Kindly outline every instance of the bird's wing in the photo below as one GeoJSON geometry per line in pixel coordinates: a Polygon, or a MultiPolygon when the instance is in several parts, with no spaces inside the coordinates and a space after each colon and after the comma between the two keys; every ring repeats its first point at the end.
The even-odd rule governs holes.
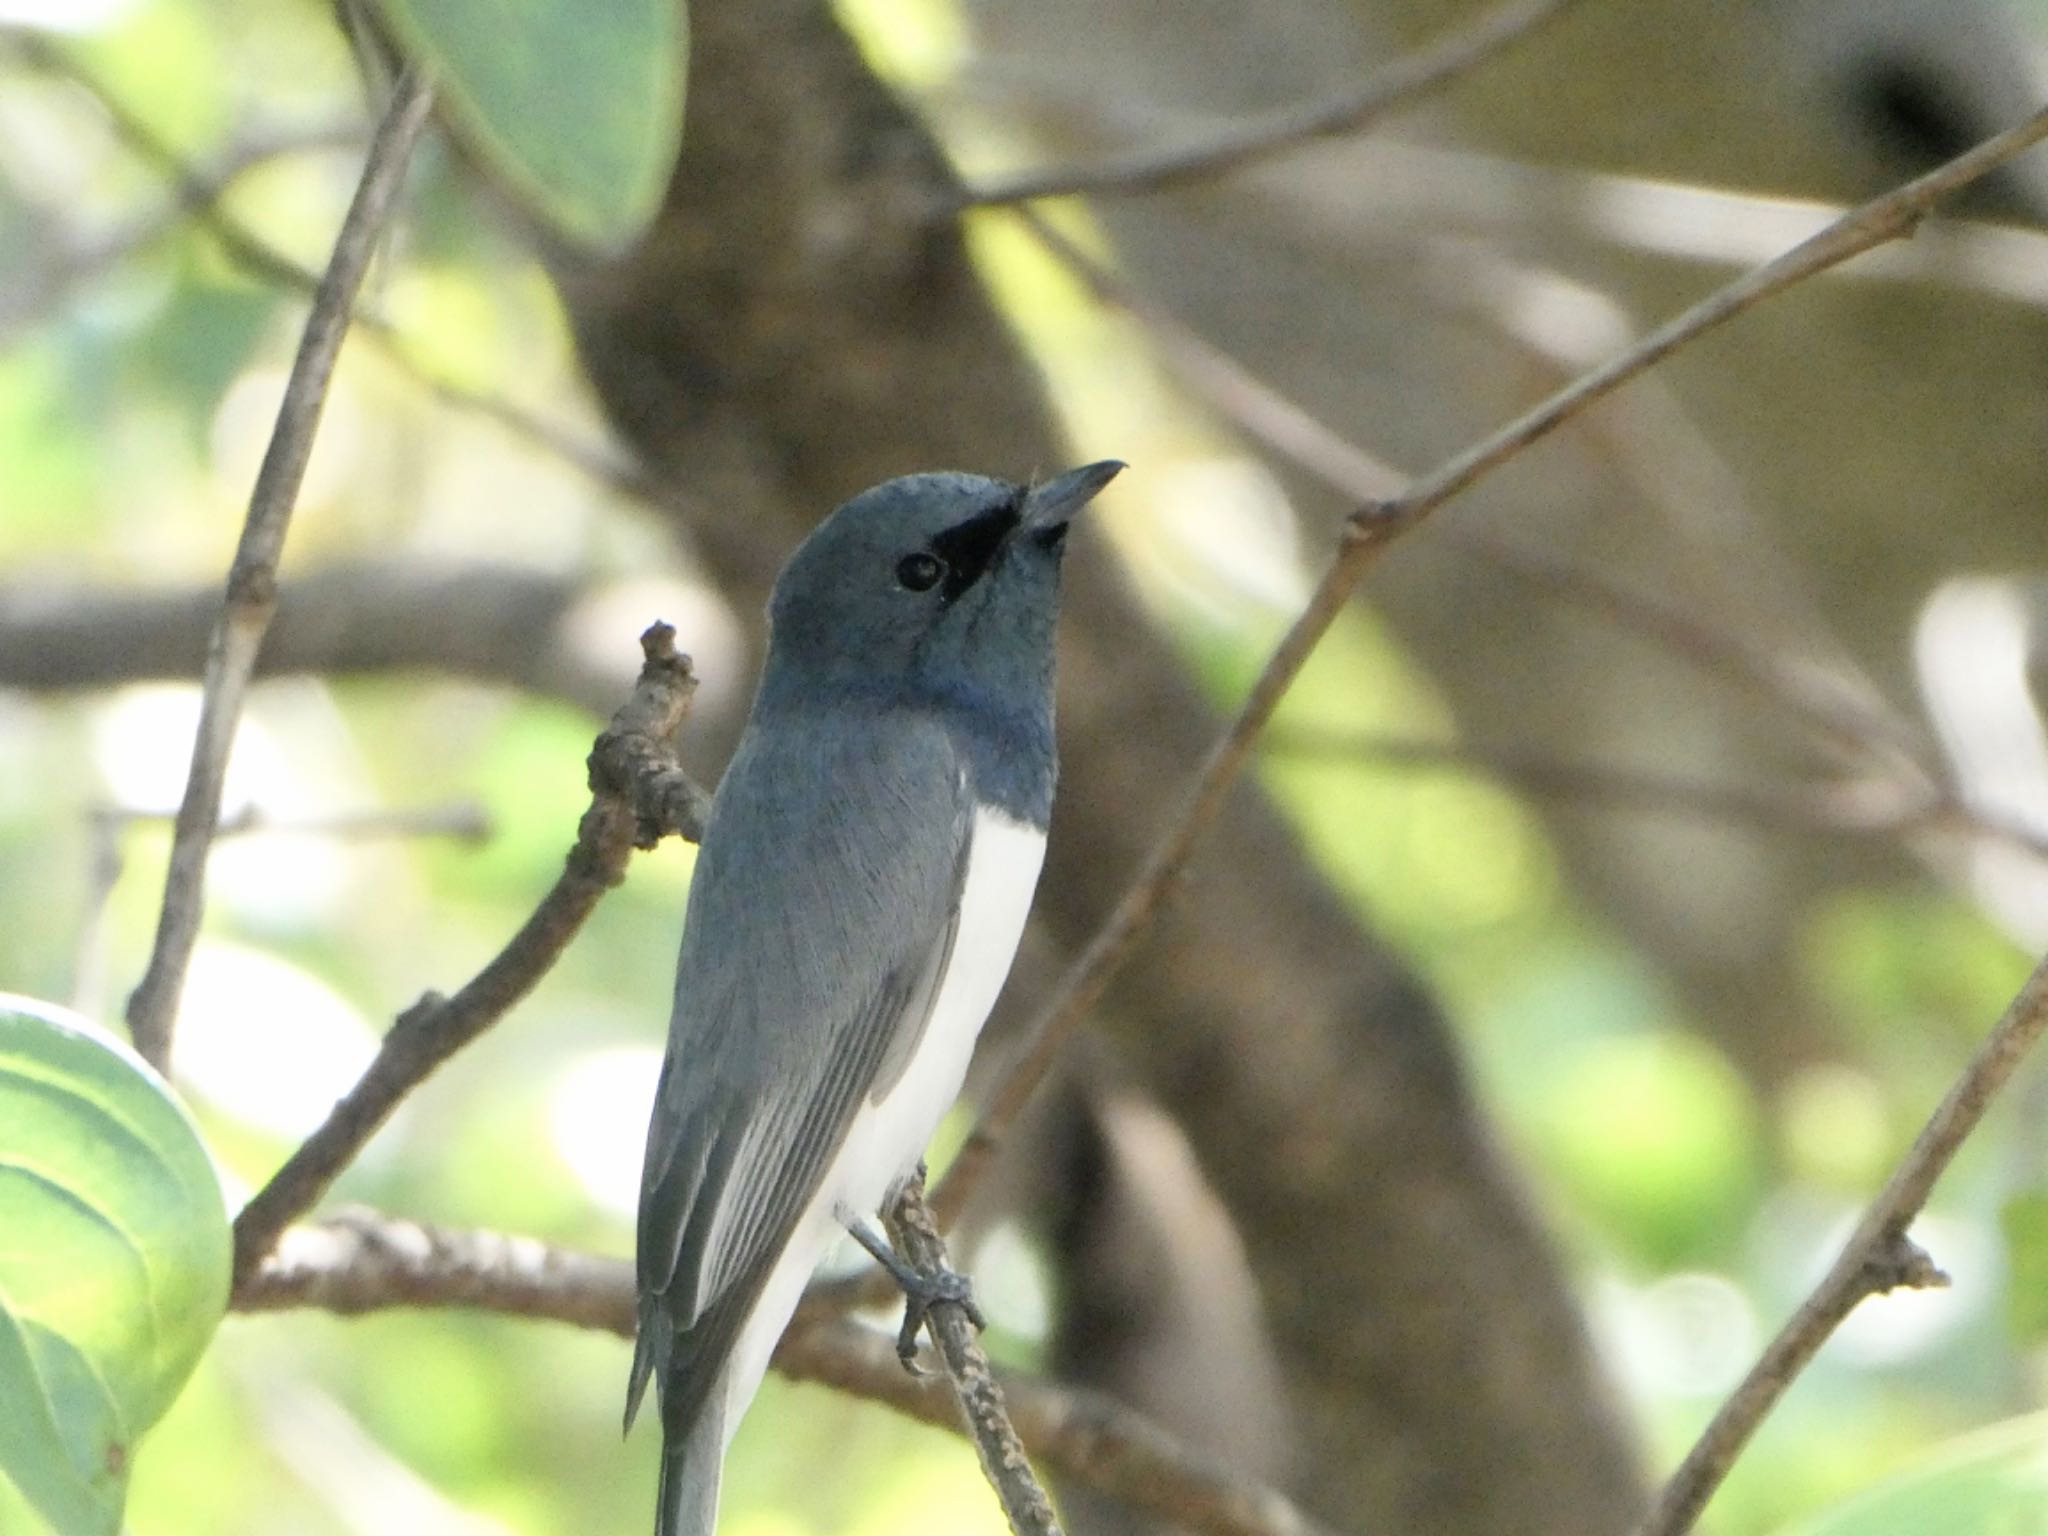
{"type": "MultiPolygon", "coordinates": [[[[637,1249],[643,1338],[636,1381],[662,1363],[666,1394],[693,1390],[672,1367],[687,1355],[705,1391],[796,1221],[811,1199],[864,1096],[881,1092],[906,1063],[928,1020],[957,929],[973,815],[962,765],[943,729],[900,719],[871,727],[833,726],[796,736],[787,728],[742,748],[720,790],[693,882],[671,1032],[644,1169],[637,1249]]],[[[664,1401],[671,1422],[682,1405],[664,1401]]]]}

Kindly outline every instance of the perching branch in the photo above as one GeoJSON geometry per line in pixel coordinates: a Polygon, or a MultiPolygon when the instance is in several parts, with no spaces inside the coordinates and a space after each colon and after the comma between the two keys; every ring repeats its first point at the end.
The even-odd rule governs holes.
{"type": "Polygon", "coordinates": [[[1636,1536],[1681,1536],[1690,1529],[1759,1425],[1845,1317],[1866,1297],[1898,1287],[1944,1285],[1945,1277],[1906,1234],[1937,1181],[2033,1045],[2048,1028],[2048,958],[2035,969],[1936,1110],[1827,1273],[1773,1340],[1713,1419],[1662,1492],[1636,1536]]]}
{"type": "MultiPolygon", "coordinates": [[[[1035,1475],[1009,1415],[1004,1398],[967,1307],[957,1302],[936,1302],[924,1321],[949,1376],[964,1424],[975,1443],[982,1470],[998,1498],[1014,1536],[1061,1536],[1061,1528],[1048,1498],[1035,1475]]],[[[949,1268],[945,1247],[924,1196],[924,1179],[921,1167],[883,1214],[897,1253],[922,1275],[939,1275],[949,1268]]]]}
{"type": "Polygon", "coordinates": [[[225,599],[207,651],[200,716],[186,788],[176,821],[160,918],[149,966],[129,1001],[128,1020],[137,1050],[158,1069],[168,1071],[172,1025],[203,914],[205,868],[219,813],[227,763],[243,702],[276,603],[278,562],[331,377],[359,288],[402,183],[405,168],[432,106],[433,89],[424,76],[409,69],[400,75],[388,110],[373,138],[357,191],[344,220],[305,327],[228,577],[225,599]]]}
{"type": "MultiPolygon", "coordinates": [[[[314,1225],[292,1227],[237,1291],[234,1307],[248,1313],[313,1307],[343,1316],[401,1307],[465,1307],[632,1336],[635,1316],[632,1266],[620,1260],[559,1249],[527,1237],[427,1226],[350,1208],[314,1225]]],[[[1064,1477],[1206,1536],[1328,1536],[1281,1493],[1222,1471],[1213,1456],[1198,1452],[1112,1399],[999,1370],[1011,1417],[1030,1454],[1064,1477]]],[[[792,1380],[814,1382],[955,1433],[965,1433],[958,1411],[945,1395],[902,1369],[890,1339],[879,1330],[840,1318],[798,1321],[781,1340],[773,1360],[777,1372],[792,1380]]]]}
{"type": "Polygon", "coordinates": [[[1320,139],[1361,132],[1400,109],[1459,80],[1566,9],[1575,0],[1506,0],[1474,21],[1380,71],[1355,88],[1319,102],[1284,109],[1221,130],[1204,139],[1127,152],[1090,166],[1029,172],[969,189],[960,200],[964,206],[999,206],[1064,195],[1150,191],[1238,168],[1320,139]]]}
{"type": "Polygon", "coordinates": [[[673,628],[658,622],[641,637],[645,663],[633,695],[598,738],[588,761],[592,797],[561,875],[523,926],[486,966],[451,998],[430,991],[397,1019],[373,1062],[320,1126],[243,1209],[234,1221],[238,1296],[288,1225],[312,1206],[405,1097],[436,1068],[498,1020],[547,973],[607,890],[619,882],[632,852],[673,833],[693,841],[700,835],[709,797],[684,774],[674,757],[673,740],[697,686],[687,658],[675,652],[673,628]]]}
{"type": "Polygon", "coordinates": [[[1697,338],[1804,280],[1875,246],[1908,235],[1939,199],[1981,178],[2048,136],[2048,109],[1943,165],[1853,210],[1807,241],[1720,289],[1418,480],[1397,496],[1362,506],[1350,515],[1338,550],[1305,606],[1273,652],[1242,706],[1206,759],[1180,810],[1115,908],[1027,1029],[1028,1047],[997,1084],[978,1124],[934,1197],[943,1221],[953,1218],[1064,1043],[1094,1006],[1174,892],[1196,848],[1248,761],[1256,739],[1357,586],[1390,545],[1440,507],[1600,400],[1697,338]]]}

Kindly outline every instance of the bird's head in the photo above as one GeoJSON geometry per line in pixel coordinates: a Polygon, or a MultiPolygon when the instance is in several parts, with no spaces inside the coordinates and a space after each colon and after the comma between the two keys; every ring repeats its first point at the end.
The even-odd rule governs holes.
{"type": "Polygon", "coordinates": [[[1125,466],[1104,460],[1031,487],[963,473],[924,473],[892,480],[860,494],[834,511],[795,552],[776,582],[771,602],[770,676],[785,686],[828,683],[841,688],[878,687],[911,695],[1003,694],[1016,689],[1020,708],[1049,683],[1061,557],[1069,521],[1125,466]]]}

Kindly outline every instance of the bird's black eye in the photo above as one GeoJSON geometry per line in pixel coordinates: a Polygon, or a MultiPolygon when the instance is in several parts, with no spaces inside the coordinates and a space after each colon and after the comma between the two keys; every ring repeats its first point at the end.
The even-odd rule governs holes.
{"type": "Polygon", "coordinates": [[[945,563],[929,553],[918,551],[903,557],[896,567],[896,577],[900,584],[911,591],[922,592],[928,590],[938,583],[945,573],[945,563]]]}

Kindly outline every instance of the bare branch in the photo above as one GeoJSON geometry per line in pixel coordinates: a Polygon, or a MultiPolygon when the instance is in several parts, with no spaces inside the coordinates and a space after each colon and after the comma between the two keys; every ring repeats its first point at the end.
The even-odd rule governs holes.
{"type": "MultiPolygon", "coordinates": [[[[252,835],[307,836],[349,841],[395,838],[443,838],[472,843],[487,841],[492,832],[491,820],[483,807],[469,800],[418,808],[385,808],[287,816],[250,805],[222,818],[213,832],[216,840],[252,835]]],[[[174,820],[177,812],[105,805],[89,812],[93,820],[113,830],[136,823],[174,820]]]]}
{"type": "MultiPolygon", "coordinates": [[[[930,1308],[924,1321],[953,1386],[962,1419],[976,1446],[983,1473],[996,1493],[1014,1536],[1062,1536],[1050,1501],[1038,1481],[1008,1413],[1003,1393],[965,1305],[941,1301],[930,1308]]],[[[944,1243],[925,1199],[922,1167],[883,1213],[898,1254],[922,1275],[940,1275],[949,1269],[944,1243]]]]}
{"type": "Polygon", "coordinates": [[[1680,1536],[1691,1527],[1762,1421],[1840,1323],[1865,1297],[1898,1287],[1942,1285],[1946,1279],[1906,1234],[1935,1184],[2048,1025],[2048,959],[2033,972],[1928,1121],[1895,1173],[1868,1209],[1832,1267],[1773,1340],[1711,1422],[1664,1489],[1636,1536],[1680,1536]]]}
{"type": "MultiPolygon", "coordinates": [[[[348,1316],[401,1307],[465,1307],[632,1336],[636,1319],[632,1267],[624,1261],[555,1248],[532,1238],[432,1227],[352,1207],[316,1225],[292,1227],[237,1290],[234,1306],[247,1313],[312,1307],[348,1316]]],[[[1214,1456],[1198,1452],[1110,1399],[1006,1371],[998,1372],[1018,1434],[1043,1464],[1065,1477],[1208,1536],[1324,1536],[1324,1532],[1277,1491],[1220,1472],[1214,1456]]],[[[797,1322],[777,1347],[774,1366],[784,1377],[824,1385],[954,1433],[964,1433],[957,1408],[948,1396],[902,1370],[890,1339],[874,1328],[842,1319],[797,1322]]]]}
{"type": "Polygon", "coordinates": [[[291,1226],[280,1235],[273,1251],[236,1287],[233,1306],[244,1313],[310,1308],[351,1316],[403,1307],[466,1307],[608,1331],[630,1338],[635,1330],[635,1285],[631,1266],[618,1260],[556,1248],[530,1237],[478,1230],[457,1231],[401,1220],[359,1207],[346,1207],[315,1224],[291,1226]]]}
{"type": "MultiPolygon", "coordinates": [[[[9,37],[16,49],[36,67],[70,81],[92,96],[108,114],[110,128],[130,152],[172,184],[180,210],[217,240],[227,256],[257,278],[282,288],[313,293],[322,279],[228,211],[219,200],[226,183],[191,162],[152,129],[92,71],[62,49],[29,35],[9,37]]],[[[442,405],[482,417],[622,496],[645,502],[653,494],[646,476],[612,445],[576,427],[544,417],[502,395],[457,382],[422,362],[390,323],[377,314],[359,308],[352,311],[355,326],[392,366],[442,405]]]]}
{"type": "Polygon", "coordinates": [[[1080,193],[1127,193],[1148,191],[1211,176],[1278,155],[1315,140],[1364,131],[1384,118],[1457,81],[1567,9],[1575,0],[1505,0],[1475,20],[1380,71],[1353,89],[1323,101],[1285,109],[1220,130],[1205,139],[1128,152],[1086,167],[1029,172],[968,190],[960,200],[964,206],[999,206],[1080,193]]]}
{"type": "Polygon", "coordinates": [[[199,722],[185,794],[177,816],[159,925],[148,969],[129,1000],[128,1021],[138,1052],[160,1070],[168,1070],[173,1020],[203,913],[205,867],[219,812],[229,752],[259,650],[276,605],[278,562],[333,370],[357,292],[402,183],[406,164],[431,110],[434,92],[424,76],[408,69],[398,79],[391,104],[371,144],[360,183],[343,223],[301,339],[232,565],[222,612],[208,647],[199,722]]]}
{"type": "Polygon", "coordinates": [[[673,833],[695,841],[709,800],[675,762],[672,741],[697,686],[687,658],[675,652],[673,628],[656,623],[641,638],[646,661],[634,693],[597,740],[589,761],[592,796],[563,873],[519,931],[485,967],[451,998],[429,992],[398,1018],[365,1074],[235,1219],[237,1287],[246,1285],[287,1226],[315,1203],[410,1091],[525,996],[559,957],[607,889],[619,882],[631,853],[673,833]]]}
{"type": "Polygon", "coordinates": [[[1257,737],[1356,587],[1389,546],[1440,507],[1621,386],[1701,336],[1802,281],[1877,245],[1907,235],[1938,199],[1984,176],[2048,136],[2048,109],[1941,166],[1853,210],[1825,231],[1723,287],[1392,497],[1352,512],[1338,550],[1303,610],[1273,652],[1237,714],[1207,757],[1181,809],[1108,919],[1069,969],[1025,1034],[1030,1044],[997,1084],[978,1124],[934,1197],[943,1220],[954,1217],[1065,1041],[1086,1017],[1174,892],[1196,847],[1245,766],[1257,737]]]}
{"type": "Polygon", "coordinates": [[[129,215],[107,228],[90,233],[67,229],[54,240],[55,250],[35,261],[28,272],[0,296],[0,339],[31,321],[71,291],[104,275],[129,257],[168,236],[191,212],[196,195],[218,200],[241,176],[274,161],[314,150],[354,147],[362,140],[360,123],[254,128],[241,131],[204,166],[194,166],[159,203],[129,215]]]}

